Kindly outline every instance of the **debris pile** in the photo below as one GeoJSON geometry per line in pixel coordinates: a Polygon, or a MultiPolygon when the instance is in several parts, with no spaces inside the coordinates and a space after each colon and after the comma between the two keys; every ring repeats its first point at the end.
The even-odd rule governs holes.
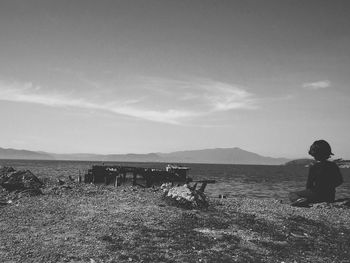
{"type": "Polygon", "coordinates": [[[172,183],[165,183],[161,185],[162,192],[163,190],[165,200],[167,200],[170,204],[188,209],[195,209],[199,208],[199,209],[208,207],[208,201],[206,196],[201,189],[196,190],[196,183],[192,188],[189,184],[185,184],[181,186],[172,186],[172,183]]]}
{"type": "Polygon", "coordinates": [[[11,192],[19,193],[20,196],[27,195],[37,195],[42,193],[40,189],[43,185],[43,184],[31,171],[27,170],[21,170],[17,171],[11,167],[0,167],[0,186],[4,188],[6,191],[11,192]]]}

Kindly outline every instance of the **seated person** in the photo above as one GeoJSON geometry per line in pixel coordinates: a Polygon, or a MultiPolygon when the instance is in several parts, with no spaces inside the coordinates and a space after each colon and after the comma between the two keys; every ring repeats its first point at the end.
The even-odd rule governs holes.
{"type": "Polygon", "coordinates": [[[306,187],[306,190],[295,192],[289,193],[289,198],[293,205],[298,206],[302,206],[310,204],[308,203],[330,202],[334,202],[335,198],[335,188],[342,184],[343,180],[342,176],[338,167],[335,163],[328,160],[333,153],[331,152],[331,148],[329,144],[324,140],[318,140],[313,143],[310,148],[309,153],[316,161],[316,163],[310,166],[309,171],[306,187]]]}

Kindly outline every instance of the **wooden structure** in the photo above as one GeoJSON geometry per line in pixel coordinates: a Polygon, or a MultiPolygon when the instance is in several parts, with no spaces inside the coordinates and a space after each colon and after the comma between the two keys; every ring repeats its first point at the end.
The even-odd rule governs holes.
{"type": "Polygon", "coordinates": [[[112,184],[118,186],[127,181],[127,174],[132,174],[132,185],[140,185],[146,187],[150,187],[154,184],[160,184],[166,182],[184,182],[191,181],[191,178],[188,177],[188,172],[191,168],[173,165],[168,165],[165,170],[150,168],[135,167],[110,165],[93,165],[84,176],[84,182],[87,183],[95,183],[93,184],[103,183],[107,185],[112,184]]]}

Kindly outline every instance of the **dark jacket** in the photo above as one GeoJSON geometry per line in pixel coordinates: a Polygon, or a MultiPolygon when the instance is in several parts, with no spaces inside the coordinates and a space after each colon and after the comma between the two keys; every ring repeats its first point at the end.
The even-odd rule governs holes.
{"type": "Polygon", "coordinates": [[[332,202],[335,198],[335,188],[343,183],[343,179],[338,166],[334,162],[326,161],[322,161],[316,163],[309,168],[309,173],[306,188],[312,191],[317,197],[320,201],[332,202]]]}

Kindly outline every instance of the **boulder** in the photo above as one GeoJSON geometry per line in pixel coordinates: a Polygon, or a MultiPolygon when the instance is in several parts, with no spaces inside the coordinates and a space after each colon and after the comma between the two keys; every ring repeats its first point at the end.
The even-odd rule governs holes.
{"type": "Polygon", "coordinates": [[[208,201],[206,196],[202,190],[196,190],[196,186],[192,187],[187,184],[180,186],[176,186],[174,187],[169,183],[161,185],[161,188],[164,194],[163,195],[165,199],[172,205],[188,209],[199,209],[208,207],[208,201]]]}
{"type": "Polygon", "coordinates": [[[40,189],[43,185],[43,184],[31,171],[27,170],[23,170],[17,171],[11,167],[4,167],[0,169],[0,185],[8,191],[21,191],[29,189],[36,190],[40,190],[40,189]]]}

